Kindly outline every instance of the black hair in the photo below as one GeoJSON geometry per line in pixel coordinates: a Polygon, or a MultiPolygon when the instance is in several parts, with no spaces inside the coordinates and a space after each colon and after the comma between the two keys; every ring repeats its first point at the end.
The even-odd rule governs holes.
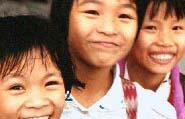
{"type": "Polygon", "coordinates": [[[183,0],[143,0],[142,3],[143,4],[138,5],[138,8],[139,28],[140,29],[143,23],[146,12],[149,5],[152,4],[152,5],[151,9],[152,8],[150,12],[150,19],[152,19],[156,16],[159,11],[159,8],[162,2],[163,4],[165,1],[166,5],[165,14],[164,19],[165,19],[172,15],[173,11],[174,11],[177,18],[179,20],[185,17],[185,1],[183,0]]]}
{"type": "Polygon", "coordinates": [[[56,29],[59,33],[61,37],[65,40],[67,40],[69,27],[69,19],[70,13],[73,3],[74,0],[53,0],[51,6],[51,13],[50,11],[51,22],[56,29]]]}
{"type": "MultiPolygon", "coordinates": [[[[52,25],[55,30],[55,31],[59,32],[54,36],[57,36],[58,34],[58,38],[55,40],[60,40],[58,41],[63,42],[62,40],[63,40],[67,41],[68,37],[69,25],[69,20],[70,14],[73,4],[74,0],[53,0],[51,6],[51,10],[50,14],[51,22],[52,25]]],[[[139,3],[143,0],[129,0],[137,5],[136,6],[136,7],[141,4],[143,3],[139,3]]],[[[82,87],[86,86],[85,85],[84,83],[80,82],[79,81],[79,85],[82,87]]],[[[69,46],[68,42],[64,42],[67,43],[66,46],[68,49],[69,47],[69,46]]],[[[71,54],[68,52],[70,51],[66,52],[67,54],[71,54]]],[[[73,65],[74,67],[74,64],[73,65]]]]}
{"type": "Polygon", "coordinates": [[[24,67],[25,66],[20,63],[23,59],[28,60],[28,57],[33,54],[30,54],[34,48],[38,49],[42,52],[41,56],[42,60],[44,57],[44,53],[45,53],[43,49],[45,48],[48,37],[44,37],[49,33],[45,32],[47,31],[47,24],[46,20],[38,18],[34,16],[19,16],[15,17],[8,17],[0,18],[0,73],[2,77],[8,75],[11,71],[17,67],[17,69],[16,73],[20,73],[24,67]]]}
{"type": "MultiPolygon", "coordinates": [[[[58,43],[58,47],[62,47],[60,45],[64,43],[67,50],[68,49],[69,49],[69,46],[67,38],[68,38],[69,23],[69,19],[70,13],[73,3],[74,0],[53,0],[52,3],[51,8],[51,12],[50,16],[51,20],[51,24],[53,31],[55,31],[56,32],[51,34],[55,34],[54,37],[55,41],[59,42],[58,43]]],[[[68,56],[70,56],[68,58],[70,62],[72,66],[73,65],[72,67],[67,67],[69,68],[65,70],[73,70],[74,73],[75,71],[75,66],[72,62],[71,58],[69,51],[69,50],[63,52],[64,53],[68,56]]],[[[75,80],[76,78],[75,86],[84,88],[85,86],[85,84],[81,82],[77,79],[76,75],[74,75],[75,80]]],[[[61,57],[61,51],[56,51],[58,52],[58,56],[61,57]]]]}
{"type": "MultiPolygon", "coordinates": [[[[67,70],[65,69],[69,67],[68,66],[72,67],[70,63],[66,57],[70,57],[66,55],[68,54],[62,53],[60,59],[57,55],[57,50],[64,51],[67,50],[65,46],[58,49],[56,49],[57,44],[57,40],[56,43],[52,38],[50,33],[49,24],[48,20],[37,16],[28,15],[30,16],[18,16],[10,17],[12,16],[0,18],[0,73],[2,78],[10,73],[14,70],[16,70],[16,73],[21,73],[21,71],[29,65],[27,60],[31,57],[33,59],[37,59],[37,56],[34,55],[32,51],[34,50],[38,50],[40,54],[39,58],[41,58],[43,62],[46,66],[48,58],[51,58],[51,60],[57,67],[61,72],[64,82],[65,88],[65,92],[69,91],[70,93],[71,91],[71,87],[75,81],[74,77],[74,73],[73,70],[67,70]]],[[[60,44],[62,45],[60,46],[64,45],[66,44],[60,44]]]]}

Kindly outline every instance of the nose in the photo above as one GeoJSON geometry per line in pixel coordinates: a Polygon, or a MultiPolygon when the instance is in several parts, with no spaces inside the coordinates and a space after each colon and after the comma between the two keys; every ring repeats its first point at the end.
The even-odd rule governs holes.
{"type": "Polygon", "coordinates": [[[108,17],[103,18],[98,21],[97,30],[99,33],[103,33],[105,35],[116,35],[117,31],[116,21],[115,23],[114,20],[112,17],[106,16],[108,17]]]}
{"type": "Polygon", "coordinates": [[[30,91],[27,97],[27,100],[25,102],[25,107],[28,108],[36,108],[37,109],[49,106],[50,105],[50,101],[49,100],[43,91],[39,90],[33,90],[31,91],[30,91]]]}
{"type": "Polygon", "coordinates": [[[158,37],[157,43],[159,46],[168,47],[172,46],[173,44],[173,37],[172,37],[170,32],[172,31],[168,30],[164,30],[163,28],[163,30],[159,32],[158,37]]]}

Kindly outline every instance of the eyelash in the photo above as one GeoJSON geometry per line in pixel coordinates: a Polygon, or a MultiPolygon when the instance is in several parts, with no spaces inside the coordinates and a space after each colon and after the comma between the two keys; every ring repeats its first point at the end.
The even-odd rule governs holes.
{"type": "Polygon", "coordinates": [[[24,87],[20,85],[16,84],[18,85],[11,86],[9,90],[16,90],[16,91],[20,90],[24,90],[24,87]],[[20,89],[20,87],[21,87],[21,88],[20,89]]]}
{"type": "MultiPolygon", "coordinates": [[[[85,13],[93,15],[99,15],[98,11],[94,10],[88,10],[86,11],[85,12],[85,13]]],[[[132,17],[130,15],[126,14],[121,14],[117,17],[122,18],[132,19],[132,17]]]]}
{"type": "Polygon", "coordinates": [[[99,15],[99,13],[95,10],[88,10],[86,11],[85,12],[85,13],[93,15],[99,15]]]}
{"type": "Polygon", "coordinates": [[[175,26],[171,29],[176,30],[183,30],[183,27],[179,26],[175,26]]]}
{"type": "Polygon", "coordinates": [[[45,85],[45,86],[49,86],[58,85],[60,83],[57,81],[48,81],[45,85]]]}
{"type": "Polygon", "coordinates": [[[157,29],[156,26],[150,25],[149,25],[145,27],[145,29],[152,30],[156,30],[157,29]]]}
{"type": "Polygon", "coordinates": [[[133,19],[132,18],[130,15],[126,14],[121,14],[120,13],[119,18],[124,18],[125,20],[125,18],[129,19],[133,19]]]}

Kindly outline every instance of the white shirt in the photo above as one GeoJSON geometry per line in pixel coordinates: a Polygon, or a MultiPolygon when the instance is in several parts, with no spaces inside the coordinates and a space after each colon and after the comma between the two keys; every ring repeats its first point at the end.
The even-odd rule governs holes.
{"type": "MultiPolygon", "coordinates": [[[[171,89],[171,85],[169,84],[171,84],[171,80],[169,79],[170,75],[170,71],[169,73],[167,73],[163,81],[155,92],[155,95],[159,97],[157,98],[161,98],[163,100],[168,100],[170,93],[171,89]]],[[[124,78],[128,80],[130,79],[128,72],[127,63],[126,63],[125,67],[125,71],[124,78]]]]}
{"type": "MultiPolygon", "coordinates": [[[[155,92],[151,90],[144,89],[142,86],[135,82],[134,83],[136,87],[138,98],[138,104],[137,119],[175,119],[177,118],[175,109],[168,101],[168,99],[170,91],[170,78],[169,80],[170,73],[168,73],[165,78],[163,82],[159,87],[156,92],[155,92]]],[[[125,67],[125,71],[124,78],[126,79],[130,79],[128,73],[127,67],[125,67]]]]}
{"type": "Polygon", "coordinates": [[[61,119],[127,119],[126,108],[126,106],[124,102],[122,86],[120,75],[120,70],[118,65],[116,65],[116,66],[113,71],[114,71],[114,76],[113,83],[111,87],[105,96],[104,96],[98,101],[90,107],[88,108],[83,107],[72,95],[66,100],[66,104],[64,108],[63,115],[62,113],[61,119]]]}

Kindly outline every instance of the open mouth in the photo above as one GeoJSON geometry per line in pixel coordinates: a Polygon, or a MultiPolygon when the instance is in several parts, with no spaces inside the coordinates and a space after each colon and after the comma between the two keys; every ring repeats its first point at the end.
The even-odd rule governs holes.
{"type": "Polygon", "coordinates": [[[160,60],[171,60],[173,58],[173,54],[152,54],[150,55],[153,59],[160,60]]]}
{"type": "Polygon", "coordinates": [[[170,53],[166,53],[164,54],[151,54],[149,55],[152,60],[157,63],[162,64],[166,64],[172,61],[174,56],[174,54],[170,53]]]}

